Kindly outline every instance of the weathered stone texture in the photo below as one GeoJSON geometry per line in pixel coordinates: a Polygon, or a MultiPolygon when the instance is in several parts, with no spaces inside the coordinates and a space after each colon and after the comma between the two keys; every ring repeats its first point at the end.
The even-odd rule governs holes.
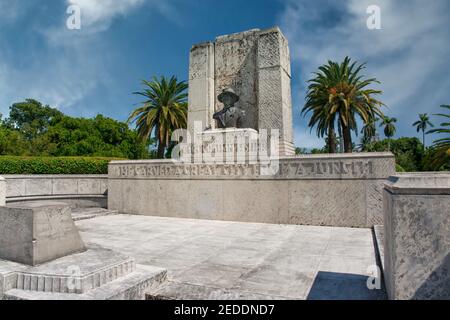
{"type": "Polygon", "coordinates": [[[189,87],[188,106],[189,104],[188,129],[192,132],[194,132],[194,121],[202,122],[201,131],[213,124],[212,118],[214,111],[215,92],[214,91],[214,66],[215,62],[214,57],[214,44],[209,42],[193,46],[190,54],[189,77],[189,87]]]}
{"type": "Polygon", "coordinates": [[[256,29],[239,33],[217,37],[215,43],[205,43],[193,46],[190,57],[190,68],[188,129],[193,132],[193,121],[202,121],[201,129],[210,128],[216,128],[216,123],[212,118],[212,114],[222,109],[223,105],[216,99],[224,88],[232,88],[241,99],[235,104],[246,112],[246,117],[241,127],[254,129],[258,131],[262,129],[269,130],[276,129],[280,130],[280,149],[281,155],[294,155],[292,124],[291,84],[289,47],[286,39],[278,28],[274,28],[262,31],[256,29]]]}
{"type": "Polygon", "coordinates": [[[107,175],[5,175],[6,183],[6,199],[15,199],[31,197],[52,197],[84,195],[96,195],[101,196],[106,194],[107,190],[107,175]]]}
{"type": "Polygon", "coordinates": [[[52,206],[45,206],[41,207],[28,208],[8,207],[0,207],[0,258],[30,265],[36,265],[76,252],[84,251],[84,245],[75,226],[70,214],[70,208],[66,207],[52,206]]]}
{"type": "Polygon", "coordinates": [[[67,256],[36,266],[28,266],[7,261],[0,259],[0,300],[128,300],[136,300],[143,299],[146,291],[153,290],[161,285],[166,279],[166,270],[146,265],[136,264],[134,259],[115,251],[95,246],[84,252],[67,256]]]}
{"type": "Polygon", "coordinates": [[[385,277],[388,294],[391,299],[450,299],[450,178],[450,174],[408,174],[391,177],[390,182],[386,184],[384,194],[384,227],[385,277]]]}
{"type": "Polygon", "coordinates": [[[221,110],[223,106],[217,98],[224,88],[233,88],[240,100],[235,104],[246,112],[246,116],[242,126],[244,128],[250,128],[257,129],[258,104],[257,103],[257,79],[256,56],[257,49],[258,31],[250,31],[248,32],[219,37],[216,39],[215,46],[215,112],[221,110]]]}

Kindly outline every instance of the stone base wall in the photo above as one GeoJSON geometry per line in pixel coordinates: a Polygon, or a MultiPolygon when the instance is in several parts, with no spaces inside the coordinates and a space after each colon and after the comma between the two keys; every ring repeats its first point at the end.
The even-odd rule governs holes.
{"type": "Polygon", "coordinates": [[[0,206],[4,206],[6,202],[6,180],[2,177],[0,177],[0,206]]]}
{"type": "MultiPolygon", "coordinates": [[[[66,175],[5,175],[4,188],[7,203],[26,201],[55,199],[72,201],[76,205],[80,205],[106,207],[108,186],[108,175],[66,175]]],[[[2,182],[0,180],[0,204],[1,206],[2,182]]]]}
{"type": "Polygon", "coordinates": [[[416,174],[402,174],[391,177],[385,187],[384,196],[385,215],[384,228],[384,272],[387,292],[390,299],[417,299],[421,300],[438,299],[450,299],[450,173],[418,173],[416,174]]]}
{"type": "Polygon", "coordinates": [[[5,175],[6,185],[6,202],[30,199],[40,199],[74,197],[87,197],[91,196],[98,197],[105,197],[107,192],[107,175],[5,175]]]}
{"type": "Polygon", "coordinates": [[[109,164],[108,207],[122,213],[174,217],[284,224],[298,224],[352,227],[369,227],[383,222],[382,195],[383,182],[395,172],[394,156],[389,153],[304,156],[284,158],[272,164],[272,168],[259,164],[176,164],[169,160],[163,161],[114,161],[109,164]]]}

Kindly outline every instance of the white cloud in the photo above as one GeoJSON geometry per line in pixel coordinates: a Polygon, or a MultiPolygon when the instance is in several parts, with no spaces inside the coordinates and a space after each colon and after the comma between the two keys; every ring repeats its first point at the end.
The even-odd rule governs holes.
{"type": "Polygon", "coordinates": [[[63,54],[64,58],[53,52],[44,57],[40,57],[36,62],[32,64],[25,70],[20,70],[16,66],[9,64],[0,64],[0,112],[4,115],[8,114],[8,108],[11,103],[28,98],[34,98],[47,104],[61,108],[62,111],[78,114],[91,113],[93,110],[77,110],[73,109],[75,105],[96,88],[100,84],[108,81],[108,74],[107,70],[102,63],[101,58],[89,55],[89,51],[81,48],[76,51],[73,49],[64,51],[59,48],[58,53],[63,54]]]}
{"type": "Polygon", "coordinates": [[[108,28],[115,17],[120,16],[124,16],[133,10],[144,4],[146,0],[119,0],[121,1],[113,0],[67,0],[68,5],[77,5],[81,10],[82,20],[82,26],[88,28],[92,28],[97,31],[102,31],[108,28]]]}
{"type": "MultiPolygon", "coordinates": [[[[41,38],[45,41],[39,45],[40,54],[36,55],[31,49],[27,53],[27,69],[22,69],[7,60],[0,61],[0,113],[8,114],[7,108],[12,102],[31,97],[35,98],[51,105],[60,107],[64,111],[77,114],[90,114],[97,110],[81,110],[78,103],[101,86],[108,87],[115,81],[108,67],[111,63],[110,58],[111,44],[105,41],[102,32],[106,32],[116,19],[128,18],[140,9],[153,10],[156,14],[160,14],[169,19],[178,16],[173,4],[175,0],[65,0],[63,6],[56,6],[56,14],[60,9],[60,16],[51,26],[41,20],[41,15],[30,15],[30,19],[34,19],[31,24],[33,29],[26,30],[27,33],[37,33],[32,37],[41,38]],[[66,21],[69,16],[65,9],[71,5],[76,5],[80,7],[81,13],[81,30],[69,30],[66,26],[66,21]]],[[[17,18],[32,7],[27,1],[17,0],[0,0],[0,19],[8,19],[12,22],[17,22],[17,18]]],[[[7,42],[0,42],[0,57],[11,50],[7,42]]],[[[0,40],[3,34],[0,30],[0,40]]]]}
{"type": "Polygon", "coordinates": [[[120,17],[124,17],[147,4],[147,10],[153,10],[173,21],[179,21],[177,11],[173,3],[176,0],[66,0],[68,5],[75,5],[79,7],[81,11],[81,18],[82,28],[86,28],[88,33],[100,32],[109,28],[114,19],[120,17]]]}
{"type": "MultiPolygon", "coordinates": [[[[340,61],[347,55],[361,62],[368,62],[366,76],[376,76],[382,83],[380,87],[384,93],[381,99],[390,107],[384,112],[399,118],[399,135],[411,135],[415,134],[411,125],[419,112],[435,113],[441,104],[450,102],[450,79],[448,75],[450,68],[450,44],[448,40],[448,12],[450,8],[448,1],[444,0],[429,1],[413,0],[409,1],[393,0],[303,1],[288,0],[284,11],[279,19],[282,30],[289,39],[293,64],[293,74],[300,73],[300,85],[294,89],[294,100],[300,105],[304,104],[305,82],[317,68],[329,59],[340,61]],[[366,25],[367,17],[366,8],[373,3],[381,8],[381,30],[369,30],[366,25]]],[[[310,131],[305,127],[295,131],[302,137],[310,131]]],[[[295,138],[302,145],[301,139],[295,138]]]]}

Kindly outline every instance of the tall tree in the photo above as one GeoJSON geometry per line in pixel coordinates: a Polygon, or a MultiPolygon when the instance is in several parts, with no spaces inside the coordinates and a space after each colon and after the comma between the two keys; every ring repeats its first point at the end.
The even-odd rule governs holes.
{"type": "Polygon", "coordinates": [[[384,127],[384,133],[386,137],[388,140],[388,151],[390,151],[390,138],[391,138],[395,135],[396,131],[395,123],[397,122],[397,119],[392,117],[392,118],[385,116],[383,116],[382,119],[380,126],[384,127]]]}
{"type": "Polygon", "coordinates": [[[102,156],[135,159],[149,158],[148,143],[142,142],[136,131],[130,129],[127,124],[99,115],[91,119],[70,117],[33,99],[28,99],[24,102],[13,103],[9,116],[5,121],[0,121],[0,155],[43,156],[102,156]]]}
{"type": "Polygon", "coordinates": [[[144,90],[140,92],[133,93],[145,97],[146,99],[139,108],[135,109],[130,115],[128,119],[128,123],[135,123],[138,131],[139,136],[143,139],[149,139],[153,132],[158,141],[157,158],[164,158],[165,149],[169,144],[171,134],[174,130],[187,127],[187,92],[188,84],[184,81],[179,81],[173,76],[169,79],[163,76],[159,78],[153,77],[152,81],[143,80],[144,90]]]}
{"type": "Polygon", "coordinates": [[[48,130],[48,127],[59,119],[64,115],[60,111],[47,105],[43,106],[41,102],[33,99],[27,99],[23,102],[14,103],[10,108],[9,118],[5,120],[5,124],[11,128],[20,131],[29,141],[48,130]]]}
{"type": "MultiPolygon", "coordinates": [[[[425,161],[425,169],[430,170],[450,170],[450,113],[441,113],[436,115],[444,118],[443,122],[439,125],[442,127],[428,131],[429,134],[433,133],[440,134],[444,135],[444,136],[434,141],[430,149],[430,152],[425,161]]],[[[450,112],[450,105],[441,105],[441,108],[448,109],[444,111],[450,112]]]]}
{"type": "Polygon", "coordinates": [[[419,114],[419,120],[413,123],[413,126],[415,126],[418,132],[422,131],[423,139],[422,138],[423,147],[424,152],[426,148],[425,141],[426,129],[427,131],[428,126],[433,127],[435,126],[430,122],[430,119],[427,113],[423,114],[419,114]]]}
{"type": "MultiPolygon", "coordinates": [[[[314,73],[314,77],[308,81],[309,84],[306,99],[306,103],[302,110],[302,114],[312,113],[308,126],[317,128],[317,136],[322,137],[327,134],[330,138],[335,132],[336,121],[341,126],[344,143],[344,148],[345,152],[352,152],[353,147],[352,140],[352,131],[357,131],[357,117],[361,118],[363,123],[367,123],[372,119],[378,116],[382,118],[383,114],[379,108],[385,104],[373,97],[382,93],[382,91],[368,88],[368,86],[380,82],[373,78],[365,79],[361,72],[365,67],[365,64],[352,63],[350,58],[346,57],[342,63],[338,63],[330,61],[325,65],[319,66],[319,71],[314,73]]],[[[330,151],[335,150],[335,146],[330,146],[330,151]]]]}

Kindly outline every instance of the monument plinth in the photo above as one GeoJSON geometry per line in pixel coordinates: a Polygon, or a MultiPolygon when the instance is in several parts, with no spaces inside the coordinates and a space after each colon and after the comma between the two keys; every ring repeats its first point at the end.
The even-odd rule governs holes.
{"type": "Polygon", "coordinates": [[[40,264],[68,255],[86,250],[85,246],[74,223],[70,213],[70,207],[52,206],[45,205],[32,208],[10,207],[0,207],[0,259],[4,259],[33,266],[40,264]]]}

